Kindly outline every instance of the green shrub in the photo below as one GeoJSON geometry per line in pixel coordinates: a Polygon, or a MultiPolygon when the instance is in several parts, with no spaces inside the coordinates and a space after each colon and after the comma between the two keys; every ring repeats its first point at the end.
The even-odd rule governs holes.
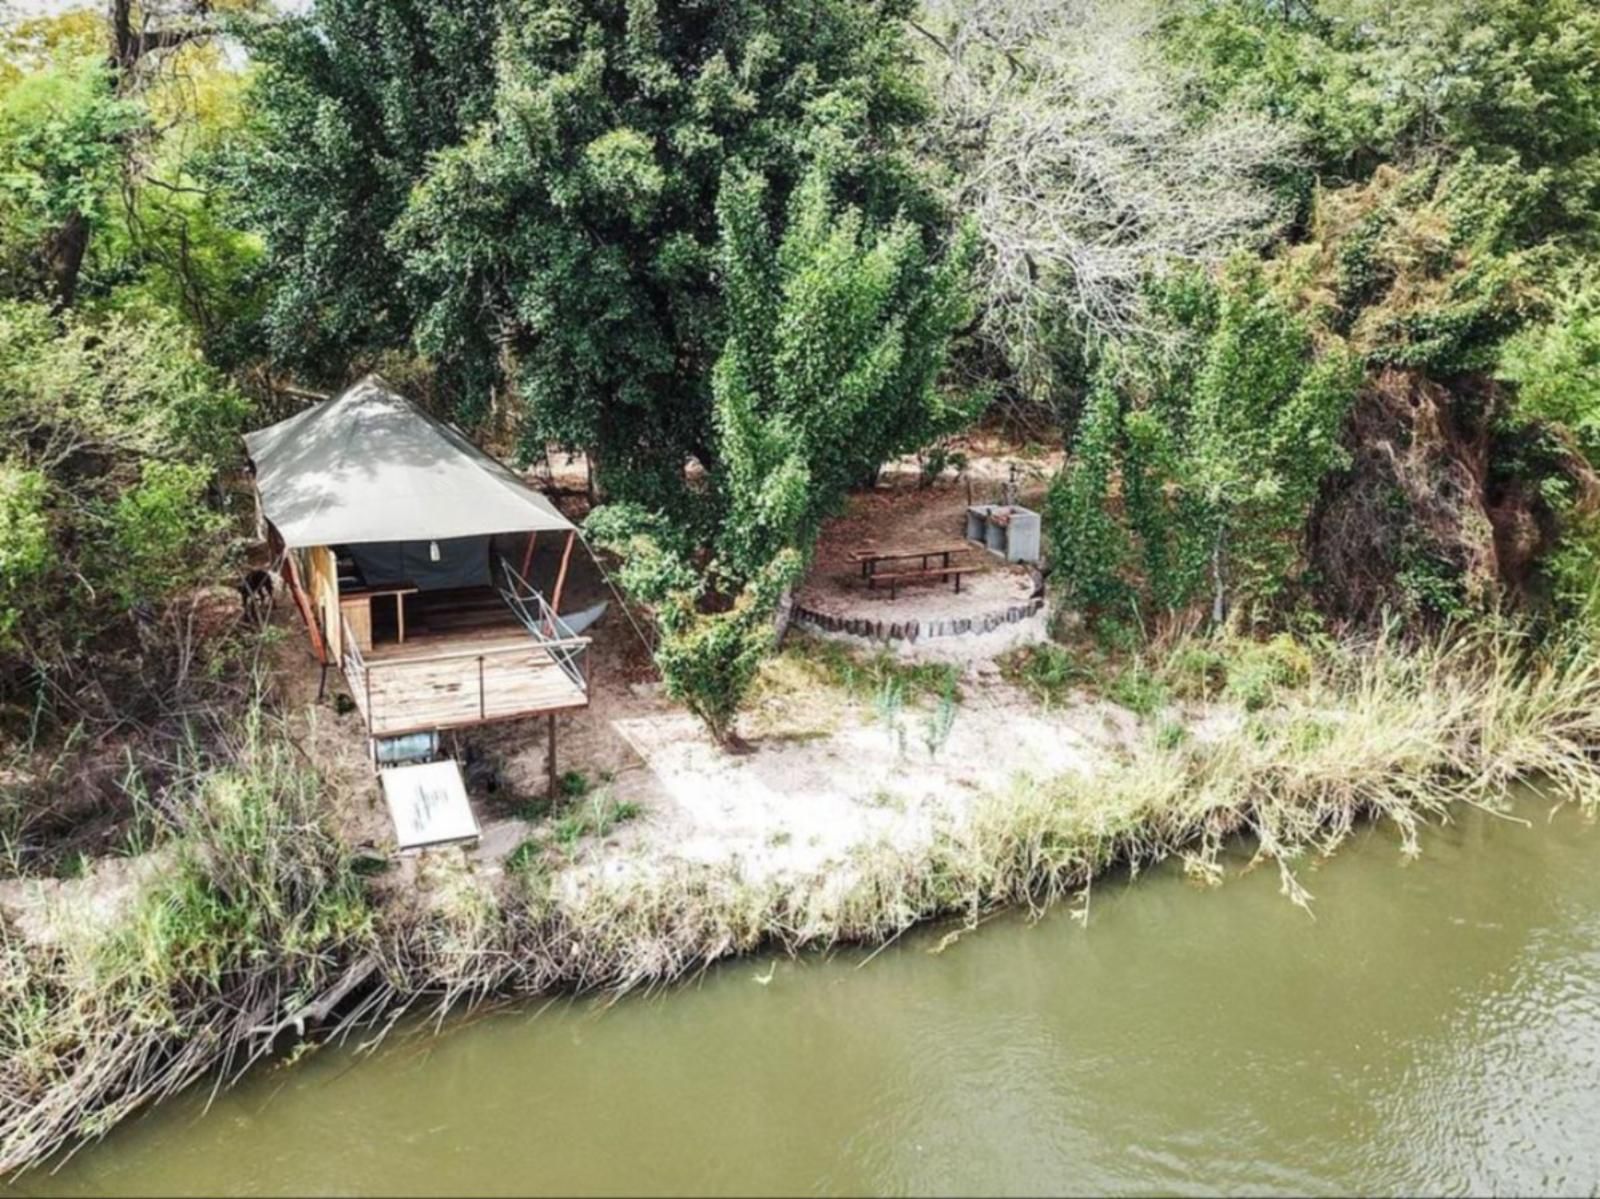
{"type": "Polygon", "coordinates": [[[1049,533],[1051,576],[1067,604],[1090,613],[1122,612],[1131,594],[1121,575],[1127,564],[1128,540],[1110,506],[1111,482],[1121,443],[1121,404],[1109,367],[1102,367],[1085,402],[1084,414],[1069,459],[1050,487],[1046,502],[1046,527],[1049,533]]]}
{"type": "Polygon", "coordinates": [[[1084,657],[1054,642],[1047,641],[1021,648],[1002,657],[1000,663],[1003,677],[1025,688],[1047,707],[1064,702],[1072,691],[1092,682],[1096,676],[1094,670],[1085,664],[1084,657]]]}
{"type": "Polygon", "coordinates": [[[605,838],[619,825],[637,818],[641,810],[633,801],[618,801],[607,791],[600,791],[593,794],[586,802],[578,804],[555,821],[551,829],[555,841],[569,855],[574,852],[579,842],[586,837],[605,838]]]}
{"type": "Polygon", "coordinates": [[[39,602],[38,585],[48,572],[54,553],[44,502],[48,484],[42,473],[0,463],[0,644],[34,604],[39,602]]]}
{"type": "Polygon", "coordinates": [[[1248,711],[1256,711],[1271,704],[1281,690],[1302,688],[1310,681],[1315,660],[1310,650],[1285,632],[1263,642],[1244,639],[1230,642],[1232,655],[1228,663],[1225,696],[1241,704],[1248,711]]]}
{"type": "Polygon", "coordinates": [[[236,460],[247,405],[222,376],[202,363],[191,337],[170,319],[67,318],[63,325],[39,304],[0,303],[0,693],[26,668],[41,665],[68,673],[87,662],[85,652],[138,604],[156,609],[187,587],[214,579],[233,546],[211,488],[221,467],[236,460]]]}
{"type": "Polygon", "coordinates": [[[536,839],[530,838],[522,841],[508,854],[504,861],[505,870],[515,874],[521,874],[529,871],[538,863],[544,848],[542,842],[536,839]]]}
{"type": "Polygon", "coordinates": [[[1113,674],[1105,690],[1106,697],[1141,716],[1152,716],[1169,703],[1170,695],[1161,678],[1140,659],[1135,659],[1113,674]]]}
{"type": "Polygon", "coordinates": [[[727,610],[708,613],[698,610],[692,594],[677,593],[657,610],[662,633],[655,657],[667,694],[687,705],[719,740],[729,735],[739,707],[755,680],[758,668],[777,642],[774,617],[781,595],[797,581],[803,569],[798,552],[786,550],[745,587],[727,610]]]}
{"type": "Polygon", "coordinates": [[[1221,695],[1229,680],[1230,657],[1220,645],[1210,639],[1189,639],[1185,640],[1167,656],[1164,667],[1170,685],[1177,696],[1187,699],[1212,700],[1221,695]]]}
{"type": "Polygon", "coordinates": [[[205,464],[151,461],[142,464],[139,482],[113,502],[109,515],[111,542],[121,564],[114,577],[116,594],[125,605],[159,601],[196,578],[196,554],[194,546],[212,544],[226,525],[226,517],[206,504],[205,491],[214,471],[205,464]]]}

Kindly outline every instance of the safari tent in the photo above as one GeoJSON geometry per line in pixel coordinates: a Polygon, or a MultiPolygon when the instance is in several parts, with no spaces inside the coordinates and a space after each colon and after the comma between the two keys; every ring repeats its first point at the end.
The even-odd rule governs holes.
{"type": "Polygon", "coordinates": [[[427,413],[375,376],[368,376],[338,396],[245,437],[267,538],[281,559],[285,576],[320,661],[341,670],[374,740],[574,709],[588,704],[584,638],[558,614],[577,530],[549,500],[451,426],[427,413]],[[540,538],[560,544],[559,566],[548,595],[528,584],[529,564],[540,538]]]}

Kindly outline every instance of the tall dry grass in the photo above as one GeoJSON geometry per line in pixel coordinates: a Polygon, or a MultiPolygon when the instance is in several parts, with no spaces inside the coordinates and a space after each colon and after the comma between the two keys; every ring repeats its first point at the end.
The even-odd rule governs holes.
{"type": "Polygon", "coordinates": [[[175,783],[185,802],[172,804],[161,877],[108,932],[64,930],[49,946],[27,945],[0,923],[0,1171],[16,1170],[101,1133],[141,1105],[166,1096],[211,1073],[229,1077],[272,1049],[281,1025],[292,1020],[372,941],[372,913],[346,851],[327,826],[314,774],[298,761],[288,743],[264,732],[257,709],[242,724],[227,765],[175,783]]]}
{"type": "Polygon", "coordinates": [[[837,868],[806,878],[746,877],[736,865],[687,864],[649,851],[557,871],[535,863],[495,889],[469,871],[433,863],[408,898],[374,905],[361,889],[345,851],[319,821],[314,779],[283,748],[254,737],[231,767],[198,784],[194,817],[180,830],[178,868],[114,935],[81,949],[45,952],[0,942],[0,1168],[16,1169],[101,1132],[130,1111],[213,1071],[219,1078],[268,1049],[276,1031],[308,1015],[388,1022],[417,1002],[444,1011],[494,995],[578,989],[625,990],[670,982],[729,955],[775,946],[794,951],[851,942],[881,942],[934,915],[976,919],[1005,904],[1041,908],[1084,890],[1105,869],[1182,855],[1191,870],[1215,877],[1229,839],[1251,835],[1261,858],[1277,863],[1291,899],[1308,902],[1294,869],[1304,854],[1331,852],[1363,818],[1385,821],[1413,854],[1423,825],[1463,803],[1500,807],[1517,784],[1534,781],[1546,795],[1594,807],[1600,795],[1600,666],[1589,655],[1538,653],[1507,632],[1469,633],[1409,649],[1382,638],[1362,646],[1324,647],[1269,698],[1217,734],[1172,741],[1152,736],[1090,774],[1020,782],[986,796],[918,849],[866,846],[837,868]]]}
{"type": "Polygon", "coordinates": [[[1466,633],[1417,647],[1385,639],[1308,654],[1304,679],[1222,733],[1167,745],[1153,736],[1089,774],[1020,782],[987,795],[919,850],[865,847],[840,869],[805,879],[745,879],[735,867],[676,864],[652,859],[649,850],[564,888],[541,876],[500,900],[493,919],[474,906],[472,920],[458,920],[447,905],[395,942],[405,947],[394,973],[421,991],[440,985],[451,996],[484,989],[629,988],[674,979],[720,957],[773,944],[793,950],[893,937],[918,921],[945,914],[976,919],[1002,905],[1042,908],[1077,892],[1112,865],[1142,866],[1177,854],[1199,876],[1217,877],[1224,848],[1241,835],[1252,837],[1258,857],[1278,865],[1289,898],[1307,903],[1294,866],[1307,853],[1331,853],[1361,820],[1379,820],[1395,830],[1403,853],[1416,853],[1420,829],[1462,803],[1501,808],[1516,785],[1532,781],[1548,796],[1593,807],[1600,798],[1600,664],[1588,655],[1535,654],[1512,632],[1466,633]]]}

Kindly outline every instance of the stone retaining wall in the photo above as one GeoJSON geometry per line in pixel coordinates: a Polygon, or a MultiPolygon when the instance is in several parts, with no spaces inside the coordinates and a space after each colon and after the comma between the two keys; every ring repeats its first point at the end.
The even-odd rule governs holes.
{"type": "Polygon", "coordinates": [[[879,641],[902,641],[911,643],[939,638],[981,635],[1029,619],[1041,611],[1045,602],[1041,596],[989,613],[971,617],[927,620],[889,621],[837,616],[816,612],[795,603],[789,615],[793,624],[825,633],[859,637],[879,641]]]}

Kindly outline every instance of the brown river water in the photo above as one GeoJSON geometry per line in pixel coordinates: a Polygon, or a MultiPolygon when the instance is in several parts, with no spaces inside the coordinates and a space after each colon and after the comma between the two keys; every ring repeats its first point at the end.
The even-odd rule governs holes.
{"type": "Polygon", "coordinates": [[[196,1092],[130,1122],[59,1169],[22,1178],[20,1194],[1061,1193],[1598,1193],[1600,1179],[1600,827],[1529,799],[1517,811],[1532,827],[1472,812],[1425,837],[1423,858],[1403,863],[1392,831],[1371,829],[1301,875],[1315,896],[1314,920],[1280,896],[1275,870],[1233,871],[1221,887],[1201,888],[1173,867],[1096,884],[1086,926],[1061,909],[1039,922],[1002,916],[938,952],[942,929],[927,930],[881,953],[734,962],[689,985],[607,1004],[570,1000],[448,1023],[442,1035],[399,1032],[371,1055],[327,1047],[290,1066],[266,1067],[210,1104],[196,1092]]]}

